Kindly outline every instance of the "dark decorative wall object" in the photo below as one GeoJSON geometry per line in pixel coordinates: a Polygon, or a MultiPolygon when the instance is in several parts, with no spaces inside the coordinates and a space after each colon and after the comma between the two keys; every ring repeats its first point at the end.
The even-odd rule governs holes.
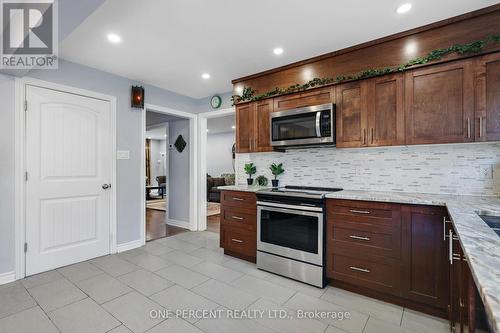
{"type": "Polygon", "coordinates": [[[183,153],[182,152],[185,148],[187,144],[182,135],[179,135],[176,140],[174,144],[175,147],[179,153],[183,153]]]}

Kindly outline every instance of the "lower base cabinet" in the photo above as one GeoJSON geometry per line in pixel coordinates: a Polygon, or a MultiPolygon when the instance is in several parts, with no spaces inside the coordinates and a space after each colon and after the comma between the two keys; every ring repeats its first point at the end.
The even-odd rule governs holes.
{"type": "Polygon", "coordinates": [[[220,235],[220,246],[224,249],[224,253],[242,259],[253,262],[256,261],[256,213],[257,209],[256,204],[256,197],[255,193],[248,192],[228,191],[221,191],[220,235]]]}
{"type": "Polygon", "coordinates": [[[332,285],[336,286],[420,311],[447,318],[449,313],[449,271],[447,245],[443,225],[447,218],[447,210],[443,207],[391,204],[385,203],[329,199],[327,203],[327,275],[332,285]]]}

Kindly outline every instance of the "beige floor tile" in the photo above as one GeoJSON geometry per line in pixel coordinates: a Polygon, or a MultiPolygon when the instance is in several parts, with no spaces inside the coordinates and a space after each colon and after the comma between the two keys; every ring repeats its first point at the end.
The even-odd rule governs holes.
{"type": "Polygon", "coordinates": [[[161,311],[164,309],[144,296],[136,292],[132,292],[104,304],[103,307],[116,318],[135,333],[144,332],[157,325],[165,319],[162,319],[151,317],[151,311],[161,311]]]}
{"type": "Polygon", "coordinates": [[[192,270],[200,273],[222,282],[229,283],[243,276],[243,273],[239,272],[233,270],[217,264],[206,261],[192,267],[191,268],[192,270]]]}
{"type": "Polygon", "coordinates": [[[374,317],[370,317],[363,332],[364,333],[411,333],[413,332],[409,330],[404,328],[399,325],[397,325],[378,319],[374,317]]]}
{"type": "Polygon", "coordinates": [[[257,322],[275,331],[282,333],[323,333],[328,326],[326,323],[313,319],[300,319],[296,317],[295,311],[286,308],[264,299],[260,299],[249,307],[250,310],[260,310],[265,312],[262,318],[256,319],[257,322]],[[284,314],[287,316],[283,318],[279,317],[284,314]]]}
{"type": "Polygon", "coordinates": [[[76,285],[87,294],[95,301],[99,304],[106,302],[123,295],[132,291],[133,290],[118,280],[106,274],[102,274],[83,281],[76,282],[76,285]]]}
{"type": "Polygon", "coordinates": [[[358,333],[362,332],[368,319],[368,315],[359,312],[349,308],[322,300],[317,298],[299,293],[296,293],[290,300],[285,303],[285,306],[296,310],[313,311],[323,311],[337,314],[336,316],[325,319],[318,319],[328,324],[347,331],[355,333],[358,333]],[[343,313],[349,312],[349,319],[345,318],[343,313]]]}
{"type": "Polygon", "coordinates": [[[208,280],[209,277],[193,271],[182,266],[177,265],[173,265],[166,268],[160,270],[155,273],[164,278],[182,286],[185,288],[190,289],[208,280]]]}
{"type": "Polygon", "coordinates": [[[246,274],[254,276],[258,278],[260,278],[264,279],[270,275],[270,273],[257,269],[256,265],[240,259],[233,258],[233,259],[223,263],[222,265],[229,268],[240,272],[246,274]]]}
{"type": "Polygon", "coordinates": [[[19,282],[13,282],[8,284],[0,286],[0,318],[6,317],[8,316],[27,309],[36,306],[36,302],[34,300],[27,291],[23,285],[19,282]]]}
{"type": "Polygon", "coordinates": [[[175,284],[151,272],[144,270],[139,270],[120,276],[118,280],[141,293],[146,296],[149,296],[167,288],[175,284]]]}
{"type": "Polygon", "coordinates": [[[211,250],[204,248],[200,248],[190,253],[190,255],[203,259],[206,261],[211,262],[218,264],[221,264],[230,260],[232,257],[225,255],[224,255],[223,251],[211,250]]]}
{"type": "Polygon", "coordinates": [[[66,279],[61,279],[50,283],[42,285],[29,289],[29,292],[42,308],[46,312],[54,310],[87,297],[82,291],[66,279]]]}
{"type": "Polygon", "coordinates": [[[227,284],[214,280],[210,280],[192,289],[192,291],[209,299],[229,309],[238,310],[243,310],[258,299],[258,297],[247,293],[227,284]]]}
{"type": "Polygon", "coordinates": [[[174,264],[170,262],[157,256],[153,255],[149,253],[143,253],[127,259],[130,262],[136,265],[145,269],[153,272],[169,266],[174,264]]]}
{"type": "Polygon", "coordinates": [[[21,282],[27,289],[35,287],[41,285],[49,283],[62,279],[63,277],[59,272],[55,270],[51,270],[51,271],[46,272],[27,277],[27,278],[21,280],[21,282]]]}
{"type": "Polygon", "coordinates": [[[325,300],[345,307],[351,309],[355,309],[360,312],[364,313],[395,325],[400,325],[403,313],[403,308],[399,306],[377,300],[360,295],[336,288],[327,287],[327,290],[321,298],[325,300]]]}
{"type": "Polygon", "coordinates": [[[104,272],[98,268],[94,265],[87,262],[83,262],[79,263],[58,269],[59,272],[70,281],[75,282],[83,280],[99,275],[104,272]]]}
{"type": "Polygon", "coordinates": [[[178,239],[174,237],[166,237],[159,240],[157,241],[161,244],[170,248],[187,253],[188,253],[200,248],[201,246],[181,240],[178,239]]]}
{"type": "Polygon", "coordinates": [[[22,311],[10,316],[0,319],[0,332],[4,333],[30,333],[34,332],[39,333],[58,333],[58,330],[41,309],[40,307],[32,307],[32,308],[22,311]]]}
{"type": "Polygon", "coordinates": [[[259,297],[265,298],[273,302],[278,304],[282,304],[292,297],[296,292],[296,291],[270,282],[265,280],[254,277],[249,275],[246,275],[232,282],[231,285],[235,287],[239,290],[241,290],[259,297]]]}
{"type": "Polygon", "coordinates": [[[321,297],[325,293],[326,289],[322,288],[315,287],[292,279],[284,277],[274,274],[269,274],[269,276],[265,277],[265,280],[293,290],[295,290],[308,295],[315,297],[321,297]]]}
{"type": "Polygon", "coordinates": [[[204,333],[200,329],[185,321],[181,319],[169,319],[156,326],[152,329],[147,332],[150,333],[164,333],[168,332],[177,333],[204,333]]]}
{"type": "Polygon", "coordinates": [[[405,308],[404,311],[401,326],[410,330],[418,332],[426,332],[430,333],[439,332],[449,332],[449,322],[443,319],[432,316],[411,310],[405,308]]]}
{"type": "Polygon", "coordinates": [[[203,262],[203,259],[190,255],[180,251],[175,250],[162,255],[160,257],[170,262],[189,268],[202,262],[203,262]]]}
{"type": "MultiPolygon", "coordinates": [[[[178,285],[175,285],[152,296],[150,298],[167,309],[175,312],[185,310],[212,310],[217,308],[220,306],[204,297],[197,294],[178,285]]],[[[193,323],[200,319],[198,318],[190,317],[180,318],[193,323]]]]}
{"type": "Polygon", "coordinates": [[[49,316],[62,333],[84,333],[93,332],[97,333],[101,332],[104,333],[122,324],[92,300],[88,298],[85,299],[71,304],[49,313],[49,316]]]}
{"type": "Polygon", "coordinates": [[[109,255],[111,256],[106,256],[91,260],[90,262],[108,274],[114,277],[120,276],[139,269],[139,267],[127,261],[122,259],[115,255],[109,255]]]}

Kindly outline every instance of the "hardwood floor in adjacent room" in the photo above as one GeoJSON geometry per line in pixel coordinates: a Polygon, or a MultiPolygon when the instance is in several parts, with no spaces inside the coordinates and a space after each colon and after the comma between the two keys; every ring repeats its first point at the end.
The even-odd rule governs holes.
{"type": "Polygon", "coordinates": [[[207,231],[218,233],[220,232],[220,214],[216,214],[218,215],[207,216],[207,231]]]}
{"type": "Polygon", "coordinates": [[[172,226],[166,224],[167,219],[166,212],[164,211],[150,209],[146,209],[146,241],[154,240],[160,238],[167,237],[175,235],[189,231],[188,229],[172,226]]]}

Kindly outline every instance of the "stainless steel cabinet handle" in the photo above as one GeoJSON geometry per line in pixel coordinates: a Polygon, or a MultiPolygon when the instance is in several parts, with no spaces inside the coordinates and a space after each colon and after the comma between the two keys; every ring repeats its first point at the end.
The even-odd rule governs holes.
{"type": "Polygon", "coordinates": [[[348,267],[352,270],[357,271],[363,272],[365,273],[369,273],[372,272],[368,269],[365,269],[353,266],[348,267]]]}
{"type": "Polygon", "coordinates": [[[363,144],[365,145],[367,143],[366,136],[366,128],[364,128],[363,131],[363,144]]]}
{"type": "Polygon", "coordinates": [[[370,214],[370,211],[358,210],[351,209],[350,211],[351,213],[366,214],[370,214]]]}
{"type": "Polygon", "coordinates": [[[236,197],[233,197],[232,200],[239,201],[244,201],[244,199],[236,197]]]}
{"type": "Polygon", "coordinates": [[[449,259],[451,266],[453,263],[453,232],[450,228],[449,233],[449,259]]]}
{"type": "Polygon", "coordinates": [[[467,137],[470,138],[471,138],[471,124],[469,116],[467,119],[467,137]]]}
{"type": "Polygon", "coordinates": [[[368,237],[364,237],[353,235],[348,236],[352,239],[360,240],[369,241],[370,241],[370,238],[368,237]]]}
{"type": "Polygon", "coordinates": [[[372,126],[371,131],[371,144],[375,143],[374,142],[374,129],[372,126]]]}
{"type": "Polygon", "coordinates": [[[231,241],[239,243],[243,243],[244,241],[243,240],[235,239],[231,239],[231,241]]]}
{"type": "Polygon", "coordinates": [[[243,218],[238,216],[230,216],[234,219],[239,220],[243,220],[243,218]]]}

